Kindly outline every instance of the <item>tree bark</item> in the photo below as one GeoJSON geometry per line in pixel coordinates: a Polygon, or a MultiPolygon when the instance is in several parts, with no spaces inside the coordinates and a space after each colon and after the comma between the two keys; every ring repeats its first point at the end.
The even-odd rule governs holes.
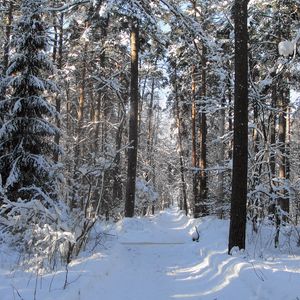
{"type": "MultiPolygon", "coordinates": [[[[289,203],[288,194],[285,187],[286,183],[287,176],[286,169],[286,161],[287,163],[286,155],[287,155],[286,151],[287,133],[288,101],[288,94],[284,88],[280,93],[278,103],[280,111],[278,119],[278,138],[280,154],[279,159],[279,179],[281,180],[280,184],[282,187],[279,198],[279,203],[280,207],[284,212],[289,213],[289,203]]],[[[282,220],[286,221],[287,220],[286,216],[283,216],[282,220]]]]}
{"type": "MultiPolygon", "coordinates": [[[[198,201],[197,201],[199,196],[198,187],[198,179],[199,175],[197,160],[197,152],[196,147],[197,143],[196,130],[196,83],[195,76],[196,68],[194,64],[192,67],[192,102],[191,113],[192,141],[192,157],[193,179],[193,187],[194,201],[194,205],[196,205],[198,201]]],[[[198,217],[197,213],[197,209],[194,208],[194,217],[198,217]]]]}
{"type": "Polygon", "coordinates": [[[115,200],[120,201],[122,200],[122,182],[120,177],[121,159],[121,155],[120,151],[122,144],[122,137],[124,126],[125,119],[124,115],[123,106],[122,108],[120,103],[119,105],[119,111],[118,116],[119,122],[120,122],[116,133],[115,142],[116,155],[114,159],[114,162],[115,166],[113,170],[113,199],[117,199],[115,200]]]}
{"type": "Polygon", "coordinates": [[[78,163],[78,160],[81,154],[81,147],[80,145],[81,139],[83,135],[83,125],[84,111],[86,92],[86,86],[87,60],[87,56],[88,44],[89,43],[85,42],[83,50],[82,63],[82,67],[81,80],[79,90],[79,98],[77,114],[77,131],[76,129],[77,141],[75,147],[75,158],[78,163]]]}
{"type": "MultiPolygon", "coordinates": [[[[148,125],[147,132],[147,160],[148,170],[147,170],[145,178],[147,182],[151,181],[151,178],[150,173],[154,174],[151,170],[153,169],[152,159],[153,155],[153,142],[154,136],[153,119],[154,101],[155,83],[155,79],[153,76],[151,86],[150,102],[148,107],[147,116],[148,125]]],[[[158,54],[155,60],[154,67],[156,70],[158,58],[158,54]]]]}
{"type": "MultiPolygon", "coordinates": [[[[232,99],[232,89],[231,85],[230,78],[228,78],[227,86],[228,92],[228,107],[229,105],[228,112],[228,131],[231,132],[233,131],[233,116],[232,99]]],[[[232,140],[230,140],[229,145],[228,156],[229,160],[232,160],[233,150],[233,144],[232,140]]]]}
{"type": "Polygon", "coordinates": [[[131,81],[130,100],[129,123],[129,139],[128,158],[127,181],[126,191],[125,210],[125,217],[133,217],[134,215],[135,198],[137,157],[138,137],[138,109],[139,103],[138,66],[139,38],[139,28],[138,21],[135,19],[132,20],[131,29],[130,41],[131,49],[131,81]]]}
{"type": "MultiPolygon", "coordinates": [[[[77,170],[80,164],[81,156],[81,141],[83,134],[84,109],[86,93],[86,88],[87,58],[88,44],[89,43],[85,42],[83,50],[82,61],[82,69],[80,85],[79,90],[79,98],[77,114],[77,120],[76,137],[77,139],[74,148],[74,171],[73,178],[75,184],[78,179],[77,170]]],[[[73,193],[71,202],[70,207],[72,209],[76,207],[84,208],[84,197],[81,197],[79,205],[76,203],[77,199],[76,198],[78,190],[77,191],[77,185],[73,187],[73,193]]]]}
{"type": "Polygon", "coordinates": [[[175,64],[175,71],[174,69],[175,75],[175,98],[176,118],[176,122],[178,133],[178,142],[179,150],[180,170],[181,182],[183,199],[180,200],[180,209],[185,211],[186,215],[188,214],[187,197],[186,186],[184,170],[183,151],[182,141],[182,137],[181,126],[182,128],[181,122],[179,106],[178,94],[177,77],[177,67],[175,64]]]}
{"type": "Polygon", "coordinates": [[[228,252],[230,254],[233,247],[237,246],[240,249],[245,249],[246,225],[247,182],[248,158],[248,45],[247,12],[248,0],[236,0],[234,4],[235,39],[235,83],[234,88],[235,92],[234,115],[234,138],[233,161],[232,191],[231,200],[231,210],[228,252]]]}
{"type": "MultiPolygon", "coordinates": [[[[218,173],[218,178],[217,199],[217,216],[221,219],[223,218],[224,210],[223,206],[224,202],[224,170],[219,170],[218,173]]],[[[225,99],[225,94],[221,101],[221,108],[219,112],[219,137],[223,137],[225,133],[225,104],[226,100],[225,99]]],[[[223,142],[221,141],[218,157],[218,163],[219,167],[220,167],[224,165],[225,153],[225,147],[223,142]]]]}
{"type": "Polygon", "coordinates": [[[208,190],[207,189],[207,175],[206,171],[207,163],[207,147],[206,143],[207,139],[207,120],[205,108],[206,96],[206,67],[207,63],[206,54],[206,47],[207,46],[203,45],[201,62],[202,66],[201,90],[202,104],[202,110],[200,114],[199,137],[200,150],[199,161],[199,190],[200,188],[199,197],[195,205],[195,217],[204,216],[208,214],[207,201],[208,190]]]}
{"type": "MultiPolygon", "coordinates": [[[[63,28],[64,18],[64,14],[62,13],[60,18],[59,27],[59,31],[58,38],[59,36],[58,43],[58,53],[57,68],[62,71],[63,65],[63,36],[64,32],[63,28]]],[[[56,108],[57,113],[60,114],[61,110],[61,100],[60,95],[57,95],[55,100],[56,108]]],[[[58,132],[55,136],[54,141],[58,146],[60,142],[60,135],[58,132]]],[[[56,125],[59,129],[61,127],[60,116],[56,117],[56,125]]],[[[55,153],[54,156],[54,161],[58,162],[59,157],[59,153],[55,153]]]]}
{"type": "MultiPolygon", "coordinates": [[[[275,158],[276,130],[276,116],[275,111],[274,111],[277,106],[277,91],[276,82],[274,82],[272,88],[272,93],[271,106],[273,110],[272,112],[271,110],[270,121],[270,169],[271,181],[274,179],[275,175],[275,158]]],[[[272,181],[271,183],[271,189],[272,187],[272,181]]]]}

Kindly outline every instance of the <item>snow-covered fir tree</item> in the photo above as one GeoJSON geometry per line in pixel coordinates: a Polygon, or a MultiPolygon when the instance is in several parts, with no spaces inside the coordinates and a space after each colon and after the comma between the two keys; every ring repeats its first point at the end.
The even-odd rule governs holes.
{"type": "Polygon", "coordinates": [[[1,148],[3,153],[0,159],[0,164],[2,184],[1,191],[1,222],[4,227],[17,234],[14,238],[21,239],[25,244],[32,243],[32,239],[26,240],[29,230],[38,236],[39,229],[51,226],[51,231],[60,228],[58,213],[62,206],[59,200],[57,166],[52,160],[54,153],[60,152],[59,148],[53,141],[54,135],[60,132],[51,122],[57,114],[55,108],[48,102],[48,96],[59,91],[54,83],[48,77],[53,71],[53,65],[46,52],[49,40],[47,25],[43,19],[46,9],[46,0],[23,0],[21,7],[21,16],[14,29],[12,45],[14,51],[9,64],[6,78],[1,82],[7,91],[6,99],[1,102],[1,110],[5,111],[4,121],[0,133],[1,148]]]}

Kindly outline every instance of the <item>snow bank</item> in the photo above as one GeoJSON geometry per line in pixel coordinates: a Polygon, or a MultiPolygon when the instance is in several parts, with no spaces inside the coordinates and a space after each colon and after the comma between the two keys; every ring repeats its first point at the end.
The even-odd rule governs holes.
{"type": "Polygon", "coordinates": [[[9,256],[4,248],[0,248],[0,300],[25,299],[34,299],[34,292],[37,300],[92,300],[96,299],[111,300],[145,300],[192,299],[210,300],[214,299],[227,300],[253,299],[260,300],[295,300],[300,298],[300,255],[295,236],[291,228],[285,228],[281,235],[281,244],[279,249],[274,249],[273,244],[275,232],[273,226],[266,225],[259,227],[258,233],[253,232],[248,225],[247,251],[237,251],[231,256],[227,255],[228,230],[229,222],[210,217],[195,220],[187,217],[176,208],[164,211],[154,217],[125,219],[115,224],[111,230],[115,235],[101,247],[96,247],[96,251],[91,252],[94,241],[83,255],[69,265],[67,289],[63,290],[66,273],[63,269],[59,272],[37,277],[29,272],[13,271],[11,268],[17,257],[13,255],[9,256]],[[199,243],[193,242],[191,236],[196,225],[199,229],[200,235],[199,243]]]}

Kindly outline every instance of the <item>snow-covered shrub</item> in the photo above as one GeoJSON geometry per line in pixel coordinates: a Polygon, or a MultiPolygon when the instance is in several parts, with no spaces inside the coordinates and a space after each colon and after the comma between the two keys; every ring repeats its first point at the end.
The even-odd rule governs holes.
{"type": "Polygon", "coordinates": [[[75,244],[75,239],[74,235],[70,229],[69,218],[67,208],[59,201],[54,202],[48,195],[39,190],[33,189],[37,191],[32,199],[22,199],[20,198],[16,201],[11,201],[5,196],[5,192],[2,188],[1,199],[2,203],[0,211],[0,223],[1,241],[11,245],[16,248],[21,253],[26,253],[25,257],[30,257],[30,264],[34,264],[38,268],[42,267],[46,268],[55,266],[58,260],[65,262],[67,258],[70,244],[75,244]]]}
{"type": "Polygon", "coordinates": [[[136,200],[136,209],[138,213],[142,213],[145,214],[148,207],[154,205],[158,198],[158,194],[154,189],[154,187],[150,184],[152,183],[147,183],[144,179],[140,178],[137,178],[136,183],[136,196],[135,194],[136,200]]]}

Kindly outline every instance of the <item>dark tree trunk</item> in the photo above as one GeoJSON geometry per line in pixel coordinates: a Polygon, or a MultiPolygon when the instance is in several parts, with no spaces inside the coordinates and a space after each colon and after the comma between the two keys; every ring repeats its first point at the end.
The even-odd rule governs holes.
{"type": "Polygon", "coordinates": [[[114,160],[115,166],[113,170],[113,199],[116,199],[116,201],[121,201],[122,199],[122,182],[120,177],[121,159],[121,155],[120,150],[122,146],[122,137],[124,126],[124,121],[125,121],[123,109],[120,104],[119,106],[119,122],[120,122],[116,133],[115,142],[116,155],[114,160]]]}
{"type": "MultiPolygon", "coordinates": [[[[216,212],[218,217],[222,220],[224,213],[224,206],[223,208],[224,202],[224,170],[219,170],[218,174],[218,178],[217,199],[217,208],[216,212]]],[[[219,136],[223,137],[225,133],[225,106],[226,104],[225,93],[221,101],[221,108],[219,112],[219,136]]],[[[223,142],[221,142],[221,143],[218,156],[218,162],[219,166],[224,166],[225,152],[225,146],[223,142]]]]}
{"type": "Polygon", "coordinates": [[[178,137],[179,149],[180,169],[181,181],[183,198],[180,202],[180,209],[185,211],[185,214],[188,215],[187,198],[186,186],[185,177],[184,165],[183,156],[182,136],[181,129],[181,122],[179,114],[179,107],[177,106],[177,119],[178,137]]]}
{"type": "Polygon", "coordinates": [[[201,85],[201,91],[202,103],[201,107],[202,111],[200,114],[199,135],[199,146],[200,150],[199,161],[199,194],[195,200],[195,208],[194,215],[196,218],[198,217],[207,215],[208,211],[207,204],[207,193],[208,195],[207,186],[207,175],[206,171],[207,163],[207,148],[206,144],[207,136],[207,120],[205,108],[206,86],[206,67],[207,63],[206,56],[206,47],[204,44],[203,46],[201,64],[202,64],[201,85]]]}
{"type": "Polygon", "coordinates": [[[207,128],[206,105],[206,67],[207,63],[206,54],[206,47],[207,46],[203,45],[202,56],[202,94],[202,111],[200,115],[200,128],[199,132],[200,152],[199,166],[200,170],[199,186],[200,190],[200,200],[199,198],[200,205],[199,209],[202,216],[208,215],[207,200],[208,191],[207,186],[207,174],[206,170],[207,164],[207,128]]]}
{"type": "MultiPolygon", "coordinates": [[[[279,178],[282,182],[280,184],[285,187],[287,176],[286,169],[286,164],[287,160],[286,157],[288,153],[286,153],[287,132],[288,126],[287,128],[288,110],[288,102],[289,94],[287,91],[287,87],[281,90],[279,97],[278,102],[280,111],[278,119],[278,138],[280,154],[279,161],[279,178]]],[[[279,203],[281,210],[289,214],[289,201],[288,194],[285,188],[283,187],[280,192],[279,203]]],[[[282,217],[283,221],[287,221],[286,215],[282,217]]]]}
{"type": "MultiPolygon", "coordinates": [[[[271,112],[270,119],[270,166],[271,180],[273,180],[275,176],[275,157],[276,129],[276,115],[275,111],[274,111],[277,105],[277,91],[276,82],[274,82],[272,88],[272,100],[271,105],[273,109],[271,112]]],[[[272,185],[271,183],[271,187],[272,189],[272,185]]]]}
{"type": "MultiPolygon", "coordinates": [[[[228,107],[229,105],[228,114],[228,131],[231,132],[233,131],[233,124],[232,117],[233,119],[232,98],[232,89],[230,79],[229,77],[228,79],[227,87],[228,91],[228,107]]],[[[232,140],[230,140],[229,144],[228,157],[230,161],[232,159],[233,149],[232,150],[233,146],[232,140]]]]}
{"type": "Polygon", "coordinates": [[[130,42],[131,46],[131,83],[130,100],[129,123],[129,140],[130,146],[128,149],[128,158],[127,181],[126,193],[125,210],[125,217],[133,217],[134,213],[135,197],[136,171],[137,163],[138,132],[138,109],[139,101],[138,78],[138,70],[139,32],[139,28],[137,20],[133,20],[132,22],[130,42]]]}
{"type": "MultiPolygon", "coordinates": [[[[196,128],[197,130],[196,122],[197,118],[196,103],[196,67],[194,64],[192,67],[192,85],[191,89],[192,95],[191,120],[192,134],[192,157],[193,179],[193,185],[194,207],[194,216],[195,218],[199,217],[198,209],[199,201],[199,164],[197,152],[197,141],[196,128]]],[[[196,2],[196,0],[192,0],[191,3],[193,7],[195,21],[197,19],[196,2]]]]}
{"type": "Polygon", "coordinates": [[[232,184],[231,207],[228,253],[230,254],[231,249],[236,246],[240,249],[245,249],[246,225],[247,182],[248,157],[248,47],[247,12],[248,0],[236,0],[234,6],[235,34],[235,80],[234,127],[233,169],[232,184]]]}
{"type": "MultiPolygon", "coordinates": [[[[84,110],[86,99],[86,87],[87,81],[86,77],[87,73],[87,63],[88,44],[89,43],[85,42],[83,50],[82,61],[82,69],[80,85],[79,90],[79,95],[77,115],[77,121],[76,136],[77,140],[74,146],[74,162],[73,179],[75,184],[79,177],[78,169],[82,158],[82,149],[81,140],[83,136],[84,114],[84,110]]],[[[83,204],[84,198],[79,199],[81,200],[77,199],[78,195],[78,190],[77,185],[73,187],[72,197],[70,205],[71,209],[80,207],[82,210],[84,207],[84,202],[83,204]],[[78,200],[81,203],[77,203],[78,200]]]]}
{"type": "MultiPolygon", "coordinates": [[[[155,81],[155,77],[152,78],[151,89],[150,102],[148,107],[147,116],[148,125],[147,132],[147,160],[148,170],[147,170],[145,178],[147,182],[149,182],[154,179],[153,178],[153,146],[154,134],[153,113],[155,107],[154,104],[155,81]]],[[[154,68],[156,69],[158,60],[158,56],[157,54],[154,64],[154,68]]]]}
{"type": "MultiPolygon", "coordinates": [[[[63,35],[64,33],[63,28],[64,18],[64,14],[62,13],[60,18],[59,29],[58,49],[58,53],[57,68],[60,70],[62,70],[63,66],[63,35]]],[[[57,95],[55,101],[56,109],[59,114],[61,111],[61,99],[59,95],[57,95]]],[[[58,134],[56,134],[54,140],[57,145],[59,145],[60,141],[60,135],[58,134]]],[[[56,124],[59,129],[61,127],[60,118],[58,117],[56,117],[56,124]]],[[[54,157],[54,161],[58,162],[59,157],[58,153],[55,153],[54,157]]]]}
{"type": "MultiPolygon", "coordinates": [[[[196,73],[196,69],[194,64],[192,67],[192,104],[191,111],[192,141],[192,158],[193,178],[193,188],[194,200],[194,204],[195,206],[197,204],[197,200],[199,196],[198,187],[198,174],[197,153],[196,144],[197,146],[196,129],[196,78],[195,80],[196,73]]],[[[194,208],[195,217],[199,217],[196,215],[197,209],[194,208]]]]}
{"type": "Polygon", "coordinates": [[[290,150],[291,142],[291,110],[289,104],[286,108],[286,179],[289,180],[290,180],[291,167],[290,156],[291,148],[290,150]]]}
{"type": "Polygon", "coordinates": [[[180,170],[181,179],[182,191],[183,199],[180,199],[180,209],[186,210],[185,211],[186,215],[188,214],[187,197],[186,186],[184,168],[183,154],[182,135],[181,129],[182,127],[182,121],[180,117],[178,89],[177,82],[178,78],[177,77],[177,68],[175,64],[175,96],[176,116],[176,123],[178,131],[178,142],[179,150],[180,170]]]}

